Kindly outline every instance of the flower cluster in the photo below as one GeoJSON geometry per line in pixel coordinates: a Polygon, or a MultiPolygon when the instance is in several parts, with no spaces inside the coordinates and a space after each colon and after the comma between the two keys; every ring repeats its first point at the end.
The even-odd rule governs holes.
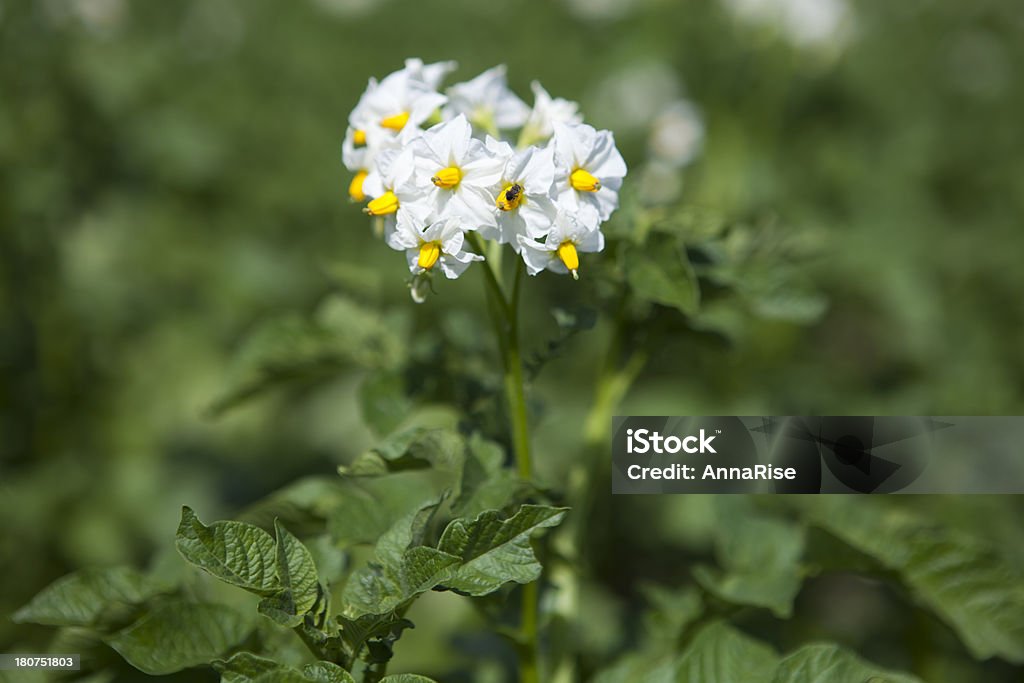
{"type": "Polygon", "coordinates": [[[504,66],[495,67],[466,82],[439,91],[443,78],[455,68],[453,61],[428,64],[410,58],[403,68],[378,82],[373,78],[351,114],[343,146],[343,162],[354,174],[348,190],[353,201],[368,201],[365,212],[381,221],[387,245],[406,254],[411,273],[423,279],[439,268],[449,279],[459,277],[473,261],[483,260],[481,239],[510,245],[521,257],[530,275],[546,270],[578,276],[580,252],[601,252],[605,242],[599,227],[618,206],[618,192],[627,169],[611,134],[584,124],[576,103],[553,97],[538,83],[533,82],[534,104],[532,109],[508,88],[504,66]]]}

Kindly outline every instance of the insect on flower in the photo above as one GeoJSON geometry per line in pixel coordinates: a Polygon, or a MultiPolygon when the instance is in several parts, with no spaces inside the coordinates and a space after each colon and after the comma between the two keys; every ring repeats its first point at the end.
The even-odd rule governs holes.
{"type": "Polygon", "coordinates": [[[523,190],[522,186],[516,183],[503,190],[499,195],[496,201],[497,207],[503,211],[510,211],[518,207],[522,199],[522,194],[523,190]]]}

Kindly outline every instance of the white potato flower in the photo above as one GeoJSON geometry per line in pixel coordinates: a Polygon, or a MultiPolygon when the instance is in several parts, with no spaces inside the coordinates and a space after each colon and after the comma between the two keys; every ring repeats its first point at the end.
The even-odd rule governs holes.
{"type": "Polygon", "coordinates": [[[615,145],[613,134],[609,131],[597,131],[587,124],[556,124],[553,139],[556,166],[555,187],[559,204],[570,212],[577,213],[587,224],[607,220],[618,206],[618,193],[627,170],[624,160],[615,145]]]}
{"type": "MultiPolygon", "coordinates": [[[[610,131],[599,131],[583,123],[577,103],[550,95],[538,82],[531,83],[534,99],[532,110],[508,88],[505,66],[495,67],[440,94],[437,90],[455,62],[426,63],[410,58],[403,69],[369,86],[351,116],[342,151],[342,161],[354,174],[348,194],[356,201],[369,200],[364,211],[375,218],[375,227],[393,249],[405,251],[413,277],[409,285],[414,300],[422,303],[431,287],[432,275],[439,268],[448,279],[460,276],[472,261],[483,260],[479,239],[510,245],[532,276],[545,269],[578,277],[581,253],[602,251],[605,241],[600,225],[618,208],[618,196],[627,168],[610,131]],[[466,248],[468,231],[476,231],[473,251],[466,248]]],[[[673,164],[680,165],[699,147],[700,119],[673,109],[656,133],[655,154],[670,154],[673,164]]]]}
{"type": "Polygon", "coordinates": [[[560,210],[547,234],[543,243],[520,236],[521,253],[529,274],[534,275],[546,269],[558,273],[571,273],[574,279],[578,279],[579,261],[579,252],[587,253],[603,251],[605,242],[604,237],[596,223],[588,223],[564,210],[560,210]]]}
{"type": "Polygon", "coordinates": [[[534,94],[534,104],[520,136],[519,146],[523,147],[547,140],[553,135],[555,124],[577,124],[582,123],[583,117],[578,111],[578,103],[561,98],[552,98],[538,81],[533,81],[530,86],[534,94]]]}
{"type": "Polygon", "coordinates": [[[506,160],[499,182],[495,188],[494,211],[496,218],[496,224],[480,227],[480,235],[486,239],[495,239],[500,243],[509,243],[518,254],[520,250],[519,236],[536,239],[544,236],[554,221],[557,209],[552,193],[555,169],[553,158],[554,150],[550,145],[543,148],[532,146],[515,153],[508,143],[500,142],[488,137],[486,145],[499,157],[506,160]]]}
{"type": "Polygon", "coordinates": [[[503,64],[486,71],[469,81],[452,86],[447,90],[448,102],[442,111],[443,117],[447,119],[463,114],[480,132],[497,136],[499,130],[507,130],[521,127],[529,117],[530,109],[507,85],[506,68],[503,64]]]}
{"type": "Polygon", "coordinates": [[[407,125],[420,126],[448,100],[436,89],[444,75],[454,67],[452,62],[444,62],[425,66],[421,60],[407,60],[405,68],[390,74],[379,82],[371,77],[367,88],[349,117],[349,122],[354,144],[367,144],[371,129],[381,129],[395,135],[402,131],[407,125]]]}
{"type": "Polygon", "coordinates": [[[473,261],[483,261],[483,256],[465,250],[465,236],[460,219],[452,218],[431,221],[429,212],[423,211],[423,206],[403,212],[399,217],[395,231],[388,237],[387,242],[391,248],[405,252],[410,272],[416,275],[429,272],[438,266],[448,279],[454,279],[460,276],[473,261]]]}
{"type": "Polygon", "coordinates": [[[500,181],[505,160],[479,140],[474,138],[472,128],[465,116],[460,114],[454,119],[436,125],[409,143],[414,169],[407,191],[411,194],[419,194],[440,219],[461,218],[471,230],[495,224],[493,187],[500,181]]]}
{"type": "Polygon", "coordinates": [[[393,148],[402,133],[408,134],[411,129],[416,129],[446,101],[445,96],[437,92],[444,77],[456,67],[456,63],[449,61],[426,65],[420,59],[407,59],[404,68],[389,75],[379,82],[371,78],[367,89],[351,114],[343,145],[342,159],[344,164],[354,175],[349,186],[349,195],[355,201],[364,201],[367,195],[363,186],[373,167],[377,156],[389,148],[393,148]]]}
{"type": "Polygon", "coordinates": [[[413,152],[407,141],[416,138],[411,131],[401,135],[399,144],[385,150],[378,155],[371,170],[363,182],[362,189],[366,196],[371,199],[363,211],[369,215],[382,218],[383,234],[387,237],[394,231],[397,219],[408,209],[423,202],[423,196],[416,188],[412,181],[414,169],[413,152]]]}

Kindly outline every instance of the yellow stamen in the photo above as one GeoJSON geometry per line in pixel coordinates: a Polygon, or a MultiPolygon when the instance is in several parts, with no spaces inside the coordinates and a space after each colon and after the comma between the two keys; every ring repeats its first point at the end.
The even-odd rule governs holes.
{"type": "Polygon", "coordinates": [[[575,244],[568,240],[559,245],[557,252],[558,257],[569,271],[571,272],[574,279],[578,280],[579,259],[575,244]]]}
{"type": "Polygon", "coordinates": [[[353,132],[353,142],[355,146],[364,146],[366,143],[366,133],[363,129],[358,129],[353,132]]]}
{"type": "Polygon", "coordinates": [[[409,120],[410,113],[406,112],[401,112],[401,113],[391,116],[385,118],[380,121],[380,126],[396,131],[401,131],[409,120]]]}
{"type": "Polygon", "coordinates": [[[396,195],[392,191],[388,191],[379,197],[371,201],[364,210],[367,213],[372,216],[384,215],[394,213],[399,209],[399,201],[396,195]]]}
{"type": "Polygon", "coordinates": [[[496,205],[501,211],[510,211],[518,208],[523,200],[523,187],[517,183],[508,186],[497,196],[496,205]]]}
{"type": "Polygon", "coordinates": [[[587,171],[581,168],[573,171],[570,177],[570,183],[573,188],[579,191],[590,192],[594,192],[600,189],[601,185],[599,180],[587,171]]]}
{"type": "Polygon", "coordinates": [[[361,202],[365,200],[365,194],[363,190],[363,184],[368,174],[366,170],[361,170],[356,173],[351,182],[348,189],[350,196],[354,201],[361,202]]]}
{"type": "Polygon", "coordinates": [[[435,186],[445,189],[450,189],[458,185],[462,177],[462,173],[460,169],[456,167],[450,167],[439,170],[431,179],[435,186]]]}
{"type": "Polygon", "coordinates": [[[439,259],[441,251],[439,242],[428,242],[421,245],[417,262],[418,266],[424,270],[430,270],[439,259]]]}

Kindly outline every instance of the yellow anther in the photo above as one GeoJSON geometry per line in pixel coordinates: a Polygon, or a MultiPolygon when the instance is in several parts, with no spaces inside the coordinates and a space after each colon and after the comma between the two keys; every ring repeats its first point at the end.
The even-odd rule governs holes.
{"type": "Polygon", "coordinates": [[[368,174],[366,170],[361,170],[356,173],[351,182],[348,189],[350,196],[354,201],[361,202],[365,200],[365,194],[363,190],[363,184],[368,174]]]}
{"type": "Polygon", "coordinates": [[[587,192],[594,192],[600,189],[601,185],[599,180],[586,170],[580,168],[573,171],[570,177],[570,184],[575,190],[587,192]]]}
{"type": "Polygon", "coordinates": [[[424,270],[430,270],[438,260],[441,253],[440,244],[436,242],[428,242],[421,245],[417,262],[418,266],[424,270]]]}
{"type": "Polygon", "coordinates": [[[496,206],[503,211],[510,211],[518,207],[521,203],[523,199],[523,187],[517,183],[506,187],[498,196],[496,202],[496,206]]]}
{"type": "Polygon", "coordinates": [[[354,145],[359,146],[364,146],[366,143],[366,134],[365,130],[358,129],[353,132],[353,141],[354,145]]]}
{"type": "Polygon", "coordinates": [[[462,177],[462,173],[460,169],[456,167],[450,167],[439,170],[431,179],[434,185],[443,189],[450,189],[458,185],[462,177]]]}
{"type": "Polygon", "coordinates": [[[575,244],[568,240],[559,245],[557,252],[558,257],[565,266],[571,273],[574,279],[578,280],[579,259],[575,244]]]}
{"type": "Polygon", "coordinates": [[[395,213],[399,207],[399,201],[396,195],[392,191],[388,191],[370,202],[364,210],[367,213],[372,216],[377,216],[395,213]]]}
{"type": "Polygon", "coordinates": [[[380,122],[380,126],[386,128],[396,131],[401,131],[409,120],[410,113],[406,112],[402,112],[398,114],[384,118],[380,122]]]}

